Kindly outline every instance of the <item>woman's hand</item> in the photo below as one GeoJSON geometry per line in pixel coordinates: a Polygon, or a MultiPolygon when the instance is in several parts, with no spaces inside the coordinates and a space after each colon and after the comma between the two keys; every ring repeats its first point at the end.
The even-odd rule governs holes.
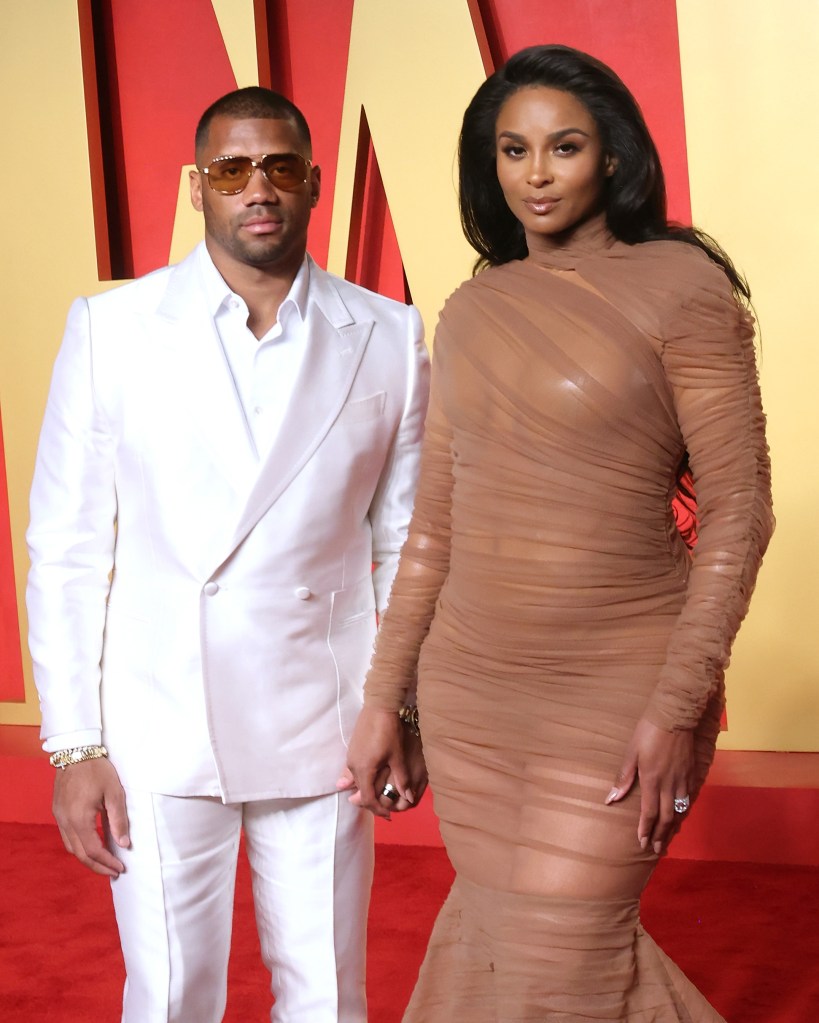
{"type": "Polygon", "coordinates": [[[641,811],[638,826],[638,841],[644,850],[650,845],[658,855],[676,831],[684,815],[675,811],[675,800],[688,800],[693,789],[694,767],[693,731],[668,732],[641,718],[636,727],[614,786],[604,801],[609,804],[623,799],[638,778],[641,792],[641,811]]]}
{"type": "Polygon", "coordinates": [[[348,749],[348,767],[336,784],[339,789],[351,791],[350,802],[370,811],[375,815],[389,819],[391,811],[400,812],[411,808],[419,802],[427,786],[427,775],[420,739],[401,723],[396,712],[364,707],[360,715],[348,749]],[[393,788],[392,799],[382,793],[388,782],[393,788]]]}

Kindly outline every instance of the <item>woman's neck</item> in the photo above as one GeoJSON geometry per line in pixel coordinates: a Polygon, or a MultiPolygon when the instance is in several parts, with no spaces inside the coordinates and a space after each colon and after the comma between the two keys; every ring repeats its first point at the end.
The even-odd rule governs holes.
{"type": "Polygon", "coordinates": [[[600,212],[568,230],[555,235],[537,234],[526,235],[529,252],[528,259],[540,265],[566,269],[573,269],[580,260],[599,253],[611,247],[615,241],[607,226],[605,212],[600,212]]]}

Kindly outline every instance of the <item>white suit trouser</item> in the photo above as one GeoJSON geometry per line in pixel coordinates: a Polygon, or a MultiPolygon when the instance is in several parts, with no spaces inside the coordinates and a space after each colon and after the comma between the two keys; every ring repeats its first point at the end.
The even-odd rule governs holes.
{"type": "Polygon", "coordinates": [[[263,960],[272,975],[271,987],[276,1000],[270,1016],[272,1023],[366,1023],[365,970],[366,922],[373,865],[372,818],[348,803],[346,794],[229,804],[207,797],[177,797],[132,791],[126,792],[132,848],[116,851],[127,870],[111,884],[126,969],[122,1023],[220,1023],[225,1009],[237,853],[242,829],[251,868],[254,902],[263,960]]]}

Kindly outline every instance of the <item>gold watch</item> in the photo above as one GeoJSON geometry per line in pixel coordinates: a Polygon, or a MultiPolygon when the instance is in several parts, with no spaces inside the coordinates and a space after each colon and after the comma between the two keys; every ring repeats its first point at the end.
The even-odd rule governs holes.
{"type": "Polygon", "coordinates": [[[89,745],[56,751],[50,755],[49,762],[55,768],[63,769],[67,766],[93,759],[108,758],[108,751],[103,745],[89,745]]]}
{"type": "Polygon", "coordinates": [[[421,734],[420,729],[418,709],[416,705],[406,705],[398,711],[400,722],[411,731],[415,735],[420,737],[421,734]]]}

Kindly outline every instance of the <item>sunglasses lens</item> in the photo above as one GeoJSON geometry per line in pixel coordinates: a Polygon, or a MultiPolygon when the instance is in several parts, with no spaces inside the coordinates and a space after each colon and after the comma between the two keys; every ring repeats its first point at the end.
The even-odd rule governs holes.
{"type": "Polygon", "coordinates": [[[252,170],[251,160],[247,157],[237,157],[221,160],[216,160],[208,166],[208,180],[210,185],[214,190],[227,194],[235,194],[243,190],[249,180],[252,170]]]}
{"type": "MultiPolygon", "coordinates": [[[[223,194],[230,195],[242,192],[251,178],[254,168],[252,158],[239,156],[222,158],[213,161],[207,169],[208,182],[211,188],[223,194]]],[[[295,190],[308,180],[308,163],[300,155],[289,153],[278,155],[266,155],[261,163],[261,169],[265,177],[275,188],[285,191],[295,190]]]]}
{"type": "Polygon", "coordinates": [[[262,163],[262,171],[274,187],[287,191],[296,189],[306,181],[308,176],[306,160],[296,154],[267,155],[262,163]]]}

